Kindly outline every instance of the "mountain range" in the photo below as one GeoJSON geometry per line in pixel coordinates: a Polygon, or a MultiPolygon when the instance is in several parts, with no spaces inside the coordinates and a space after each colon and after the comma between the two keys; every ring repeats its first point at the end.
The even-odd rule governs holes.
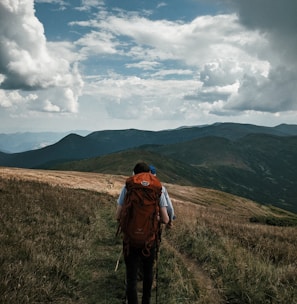
{"type": "Polygon", "coordinates": [[[173,130],[153,131],[147,131],[131,129],[125,130],[110,130],[93,132],[85,136],[74,134],[69,134],[54,144],[39,149],[18,153],[0,153],[0,165],[10,167],[35,168],[69,170],[108,173],[130,175],[136,162],[142,160],[152,163],[157,167],[157,174],[163,182],[199,186],[220,190],[254,200],[262,204],[270,204],[290,211],[297,212],[297,125],[281,125],[274,127],[265,127],[246,124],[226,123],[217,123],[212,125],[204,126],[185,127],[173,130]]]}

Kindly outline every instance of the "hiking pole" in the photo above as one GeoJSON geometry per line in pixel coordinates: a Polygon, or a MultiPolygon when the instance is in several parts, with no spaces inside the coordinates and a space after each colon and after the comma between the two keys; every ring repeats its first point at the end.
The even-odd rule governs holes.
{"type": "Polygon", "coordinates": [[[156,301],[155,303],[157,304],[158,302],[158,256],[159,246],[157,243],[156,254],[156,272],[155,276],[156,284],[156,292],[155,290],[156,301]]]}
{"type": "Polygon", "coordinates": [[[114,271],[117,272],[119,264],[122,254],[123,251],[121,247],[121,250],[117,260],[116,265],[114,271]]]}
{"type": "Polygon", "coordinates": [[[160,246],[161,240],[162,230],[162,226],[159,222],[159,229],[156,245],[156,258],[155,256],[156,262],[156,272],[155,276],[156,282],[156,295],[155,293],[156,299],[156,304],[158,303],[158,258],[160,246]]]}
{"type": "MultiPolygon", "coordinates": [[[[114,271],[117,272],[120,260],[123,253],[123,249],[122,248],[118,257],[114,271]]],[[[125,294],[122,299],[122,303],[125,304],[127,303],[127,297],[126,292],[125,290],[125,294]]],[[[125,280],[125,287],[126,285],[126,278],[125,280]]]]}

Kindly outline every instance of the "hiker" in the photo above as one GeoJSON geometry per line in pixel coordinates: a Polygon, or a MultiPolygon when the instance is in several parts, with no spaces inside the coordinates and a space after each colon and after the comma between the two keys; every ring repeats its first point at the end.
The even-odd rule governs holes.
{"type": "MultiPolygon", "coordinates": [[[[162,187],[162,193],[163,193],[167,203],[167,211],[169,218],[169,223],[165,226],[168,228],[172,228],[173,224],[172,221],[176,218],[172,202],[170,198],[167,190],[163,184],[162,187]]],[[[156,176],[157,174],[156,168],[152,165],[149,165],[151,173],[156,176]]]]}
{"type": "MultiPolygon", "coordinates": [[[[158,237],[156,232],[155,237],[144,247],[139,247],[131,243],[124,234],[123,245],[124,259],[126,267],[126,296],[129,304],[138,304],[137,289],[137,276],[139,267],[141,266],[143,270],[143,283],[142,304],[149,304],[150,302],[153,279],[153,268],[154,262],[158,248],[158,237]]],[[[156,189],[158,189],[158,194],[155,195],[155,203],[154,203],[159,210],[159,212],[155,217],[158,226],[162,223],[167,224],[169,221],[169,217],[167,213],[167,203],[164,194],[162,194],[162,186],[156,177],[151,174],[149,166],[145,162],[140,162],[135,165],[133,172],[133,176],[127,179],[126,183],[121,192],[117,201],[117,205],[116,218],[119,222],[123,221],[123,214],[126,207],[129,196],[132,190],[130,190],[132,180],[142,178],[144,175],[144,181],[140,184],[152,184],[156,183],[156,189]],[[146,182],[147,179],[151,182],[146,182]]],[[[144,198],[146,194],[142,194],[144,198]]],[[[145,201],[143,197],[141,201],[145,201]]]]}

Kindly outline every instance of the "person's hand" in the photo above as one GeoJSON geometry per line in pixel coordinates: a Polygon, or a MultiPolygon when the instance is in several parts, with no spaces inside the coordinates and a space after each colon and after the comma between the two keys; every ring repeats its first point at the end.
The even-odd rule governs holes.
{"type": "Polygon", "coordinates": [[[174,226],[173,225],[171,218],[166,226],[166,228],[170,229],[174,226]]]}

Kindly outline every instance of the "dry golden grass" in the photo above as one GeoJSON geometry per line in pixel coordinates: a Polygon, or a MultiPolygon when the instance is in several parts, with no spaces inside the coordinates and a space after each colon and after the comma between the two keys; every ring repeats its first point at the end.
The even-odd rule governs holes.
{"type": "Polygon", "coordinates": [[[0,303],[45,303],[49,302],[60,303],[69,303],[76,302],[85,303],[81,291],[77,288],[79,281],[75,275],[88,252],[93,238],[90,233],[95,233],[96,211],[96,206],[100,201],[109,199],[98,194],[81,191],[72,191],[58,187],[52,188],[45,184],[12,180],[1,180],[0,186],[1,196],[1,230],[0,239],[1,243],[0,262],[1,275],[0,294],[0,303]]]}
{"type": "MultiPolygon", "coordinates": [[[[115,264],[121,249],[121,240],[115,237],[116,225],[114,218],[117,197],[125,178],[121,176],[68,172],[0,168],[0,303],[82,303],[113,304],[122,303],[121,299],[124,293],[124,266],[121,258],[118,272],[114,272],[115,264]]],[[[296,255],[297,233],[297,226],[287,227],[272,226],[249,221],[253,217],[266,217],[283,220],[288,218],[296,220],[296,216],[273,208],[258,205],[248,200],[220,192],[201,188],[185,187],[166,184],[167,188],[173,200],[177,216],[173,230],[164,229],[158,265],[158,282],[153,294],[152,303],[156,303],[155,294],[157,289],[157,303],[162,304],[196,303],[201,304],[240,303],[297,303],[297,259],[296,255]]]]}
{"type": "MultiPolygon", "coordinates": [[[[176,224],[175,232],[170,239],[178,250],[194,259],[213,281],[225,303],[297,303],[297,257],[296,253],[297,245],[297,227],[283,227],[271,226],[250,222],[250,218],[256,215],[281,217],[292,216],[285,213],[275,213],[272,209],[255,204],[247,200],[228,195],[216,193],[212,190],[200,189],[198,196],[190,195],[190,201],[175,201],[176,210],[181,221],[176,224]]],[[[185,194],[183,197],[189,198],[185,194]]]]}

